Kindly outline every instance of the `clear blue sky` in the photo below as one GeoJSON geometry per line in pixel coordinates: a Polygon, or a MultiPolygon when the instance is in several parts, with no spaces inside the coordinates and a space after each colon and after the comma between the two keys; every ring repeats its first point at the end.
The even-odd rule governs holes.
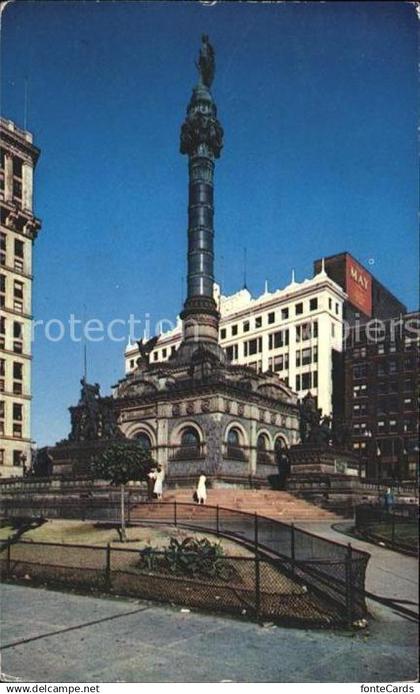
{"type": "MultiPolygon", "coordinates": [[[[413,3],[218,3],[210,8],[195,2],[13,2],[4,13],[2,31],[2,115],[24,125],[24,81],[28,80],[28,126],[42,152],[36,172],[35,208],[44,225],[35,246],[34,314],[37,319],[66,321],[71,313],[102,319],[152,316],[152,321],[177,316],[184,296],[187,187],[187,159],[179,154],[179,131],[196,77],[194,64],[202,31],[209,34],[216,50],[217,70],[213,91],[225,131],[225,148],[216,170],[216,274],[227,294],[242,286],[242,248],[248,248],[248,284],[252,292],[261,293],[265,278],[273,289],[288,283],[292,266],[299,280],[311,275],[313,259],[347,249],[372,270],[376,276],[412,309],[416,307],[417,288],[416,41],[417,22],[413,3]]],[[[68,406],[77,402],[83,365],[82,346],[67,339],[53,344],[41,336],[34,342],[33,435],[39,444],[51,443],[69,433],[68,406]]],[[[123,344],[106,341],[89,345],[89,380],[101,382],[103,393],[123,375],[123,344]]]]}

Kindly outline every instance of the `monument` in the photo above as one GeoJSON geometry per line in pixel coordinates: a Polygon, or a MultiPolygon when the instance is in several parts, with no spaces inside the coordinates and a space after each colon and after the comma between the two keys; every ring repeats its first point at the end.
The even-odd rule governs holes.
{"type": "Polygon", "coordinates": [[[214,185],[215,161],[220,157],[223,146],[223,130],[217,116],[217,108],[210,89],[215,75],[215,54],[208,37],[203,35],[198,61],[198,81],[192,92],[185,120],[181,128],[180,152],[188,156],[189,181],[187,250],[188,262],[187,295],[181,315],[183,323],[183,338],[179,348],[168,361],[150,363],[149,356],[156,340],[139,342],[139,356],[136,369],[116,384],[112,397],[101,398],[98,387],[83,383],[82,396],[77,406],[71,408],[72,428],[68,439],[50,451],[55,463],[53,472],[65,474],[87,471],[90,455],[116,437],[138,440],[139,444],[151,450],[153,456],[165,469],[167,482],[174,485],[191,484],[203,470],[211,483],[264,486],[277,471],[278,462],[284,458],[284,451],[298,441],[298,402],[294,392],[272,372],[258,373],[250,367],[231,365],[219,343],[219,314],[213,297],[214,277],[214,185]]]}

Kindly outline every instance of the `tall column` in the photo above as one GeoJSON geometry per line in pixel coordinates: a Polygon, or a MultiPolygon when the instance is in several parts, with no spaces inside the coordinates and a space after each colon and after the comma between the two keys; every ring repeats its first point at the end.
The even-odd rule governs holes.
{"type": "Polygon", "coordinates": [[[214,162],[220,155],[222,147],[223,130],[217,118],[217,109],[209,88],[214,78],[214,53],[207,37],[203,35],[198,66],[200,74],[198,83],[193,92],[181,130],[180,151],[188,156],[189,162],[188,242],[188,265],[187,296],[181,316],[183,320],[184,334],[183,345],[189,345],[192,349],[184,349],[191,357],[194,345],[205,345],[223,359],[223,350],[218,347],[218,337],[219,315],[213,296],[214,272],[214,262],[213,241],[214,237],[213,220],[214,211],[213,200],[214,162]]]}

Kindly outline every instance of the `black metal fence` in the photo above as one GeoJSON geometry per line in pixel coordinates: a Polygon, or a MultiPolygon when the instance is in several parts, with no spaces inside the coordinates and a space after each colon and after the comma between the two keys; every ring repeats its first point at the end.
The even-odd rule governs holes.
{"type": "MultiPolygon", "coordinates": [[[[257,554],[249,557],[223,556],[226,571],[226,576],[188,576],[171,573],[164,565],[165,552],[156,552],[161,565],[149,567],[141,557],[139,550],[124,547],[50,543],[20,540],[8,545],[0,555],[0,567],[4,577],[30,580],[35,582],[84,588],[205,609],[227,612],[258,620],[267,619],[295,626],[335,626],[344,624],[355,617],[348,604],[347,613],[335,600],[329,601],[293,574],[293,568],[289,562],[266,559],[257,554]]],[[[301,566],[294,566],[298,575],[301,566]]]]}
{"type": "Polygon", "coordinates": [[[378,505],[360,505],[355,508],[355,523],[357,530],[369,539],[384,543],[394,549],[414,554],[418,553],[418,519],[419,515],[418,506],[414,505],[398,505],[388,509],[378,505]]]}
{"type": "MultiPolygon", "coordinates": [[[[298,600],[303,607],[299,615],[305,614],[307,601],[325,617],[319,623],[341,624],[345,623],[349,625],[366,614],[364,591],[366,569],[370,554],[320,537],[289,524],[283,523],[270,518],[215,506],[167,502],[140,503],[127,495],[125,502],[125,522],[131,524],[165,524],[209,532],[235,540],[252,550],[254,557],[250,562],[254,568],[247,571],[254,576],[254,585],[248,589],[255,597],[250,614],[271,614],[266,597],[259,595],[259,584],[262,566],[271,566],[277,573],[301,588],[299,597],[285,599],[280,578],[273,580],[272,590],[267,592],[274,596],[277,591],[288,604],[298,600]],[[260,610],[260,604],[264,604],[264,609],[260,610]]],[[[62,498],[60,505],[42,500],[29,499],[14,506],[11,516],[77,519],[119,523],[121,518],[121,505],[117,500],[106,502],[96,499],[70,500],[62,498]]],[[[164,588],[165,581],[169,581],[168,575],[157,577],[155,586],[160,585],[159,590],[149,588],[145,591],[143,579],[137,594],[147,598],[152,589],[154,599],[164,599],[169,589],[164,588]]],[[[213,595],[214,601],[210,606],[210,597],[202,604],[213,609],[228,609],[223,606],[232,602],[213,595]]],[[[240,588],[224,586],[224,595],[240,588]]],[[[274,610],[279,618],[285,617],[279,606],[274,610]]],[[[113,552],[133,550],[111,548],[113,552]]],[[[135,579],[124,578],[127,585],[135,579]]],[[[276,604],[277,598],[272,597],[272,603],[276,604]]],[[[236,564],[243,559],[235,558],[236,564]]],[[[85,553],[91,548],[84,547],[85,553]]],[[[97,548],[92,548],[93,555],[97,548]]]]}

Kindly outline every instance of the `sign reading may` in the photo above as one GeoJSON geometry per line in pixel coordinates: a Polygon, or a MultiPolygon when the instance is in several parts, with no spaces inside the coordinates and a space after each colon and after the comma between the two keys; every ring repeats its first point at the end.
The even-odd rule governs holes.
{"type": "Polygon", "coordinates": [[[346,289],[349,299],[352,304],[366,315],[370,317],[372,314],[372,276],[363,268],[349,255],[346,259],[346,289]]]}

